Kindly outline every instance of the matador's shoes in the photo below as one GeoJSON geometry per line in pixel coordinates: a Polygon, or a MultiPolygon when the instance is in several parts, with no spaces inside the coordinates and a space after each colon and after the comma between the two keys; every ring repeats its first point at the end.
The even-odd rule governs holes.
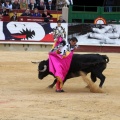
{"type": "Polygon", "coordinates": [[[56,92],[61,93],[62,92],[66,92],[63,90],[56,90],[56,92]]]}

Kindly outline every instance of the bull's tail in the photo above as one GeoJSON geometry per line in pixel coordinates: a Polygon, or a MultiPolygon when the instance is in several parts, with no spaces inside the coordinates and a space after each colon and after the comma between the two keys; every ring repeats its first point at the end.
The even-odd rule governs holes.
{"type": "Polygon", "coordinates": [[[109,61],[109,57],[106,55],[102,55],[103,58],[106,62],[107,64],[109,61]]]}

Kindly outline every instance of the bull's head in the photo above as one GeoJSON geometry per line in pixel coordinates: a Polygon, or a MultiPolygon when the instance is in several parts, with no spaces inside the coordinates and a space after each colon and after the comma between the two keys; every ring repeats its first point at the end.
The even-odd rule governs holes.
{"type": "Polygon", "coordinates": [[[49,68],[48,61],[44,61],[46,60],[42,61],[41,61],[38,66],[38,77],[39,79],[43,79],[45,77],[49,74],[49,70],[48,66],[49,68]]]}
{"type": "Polygon", "coordinates": [[[49,69],[49,61],[47,60],[42,60],[44,61],[33,62],[31,62],[35,64],[39,64],[38,67],[38,77],[39,79],[43,79],[45,77],[49,74],[50,74],[49,69]]]}

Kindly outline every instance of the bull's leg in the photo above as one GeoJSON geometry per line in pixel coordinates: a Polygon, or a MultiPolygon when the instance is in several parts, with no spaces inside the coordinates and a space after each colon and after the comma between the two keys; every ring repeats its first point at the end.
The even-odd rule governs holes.
{"type": "Polygon", "coordinates": [[[63,85],[65,83],[67,79],[66,79],[63,81],[63,85]]]}
{"type": "Polygon", "coordinates": [[[87,76],[87,73],[83,71],[80,71],[80,74],[83,79],[87,84],[86,88],[90,88],[89,83],[89,79],[85,76],[87,76]],[[83,78],[83,76],[84,76],[84,77],[83,78]],[[87,80],[87,81],[86,82],[86,80],[87,80]]]}
{"type": "Polygon", "coordinates": [[[93,82],[96,82],[97,78],[96,78],[95,74],[91,73],[91,78],[93,82]]]}
{"type": "MultiPolygon", "coordinates": [[[[47,87],[49,88],[53,88],[57,82],[57,79],[55,79],[52,84],[47,87]]],[[[63,85],[65,83],[67,79],[66,78],[63,82],[63,85]]]]}
{"type": "Polygon", "coordinates": [[[92,87],[93,82],[87,78],[85,73],[82,71],[80,71],[80,74],[83,80],[87,83],[87,87],[90,88],[91,85],[92,87]]]}
{"type": "Polygon", "coordinates": [[[105,80],[105,77],[102,73],[100,76],[101,83],[100,81],[99,87],[101,87],[101,89],[103,85],[105,80]]]}
{"type": "Polygon", "coordinates": [[[85,72],[80,71],[80,74],[83,79],[88,85],[91,92],[98,93],[103,93],[103,91],[99,88],[96,86],[95,85],[92,81],[88,79],[84,73],[85,72]]]}
{"type": "MultiPolygon", "coordinates": [[[[87,73],[83,71],[80,71],[84,73],[84,76],[87,76],[87,73]]],[[[89,88],[89,85],[87,85],[86,88],[89,88]]],[[[81,73],[79,74],[81,75],[81,73]]],[[[81,77],[82,77],[83,76],[81,76],[81,77]]]]}
{"type": "Polygon", "coordinates": [[[53,88],[56,83],[57,83],[57,79],[55,79],[52,84],[47,87],[49,88],[53,88]]]}
{"type": "Polygon", "coordinates": [[[102,88],[103,85],[105,80],[105,76],[101,73],[97,73],[96,76],[97,77],[101,80],[99,86],[100,87],[102,88]]]}

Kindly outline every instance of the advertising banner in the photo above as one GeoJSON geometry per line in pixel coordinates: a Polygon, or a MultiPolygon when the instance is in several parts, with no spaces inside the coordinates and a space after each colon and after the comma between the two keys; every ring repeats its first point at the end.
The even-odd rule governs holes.
{"type": "Polygon", "coordinates": [[[96,45],[101,46],[99,45],[109,46],[107,45],[114,46],[120,46],[120,25],[114,24],[103,25],[101,24],[83,24],[73,23],[68,26],[68,37],[70,38],[72,36],[77,37],[78,41],[78,44],[81,45],[96,45]]]}
{"type": "MultiPolygon", "coordinates": [[[[18,42],[16,41],[21,42],[52,42],[54,41],[53,30],[58,26],[57,23],[44,23],[28,22],[13,22],[15,21],[9,22],[4,22],[0,21],[0,41],[7,41],[18,42]]],[[[67,40],[68,28],[68,27],[67,23],[61,23],[61,27],[63,28],[66,33],[66,37],[63,39],[67,40]]]]}

